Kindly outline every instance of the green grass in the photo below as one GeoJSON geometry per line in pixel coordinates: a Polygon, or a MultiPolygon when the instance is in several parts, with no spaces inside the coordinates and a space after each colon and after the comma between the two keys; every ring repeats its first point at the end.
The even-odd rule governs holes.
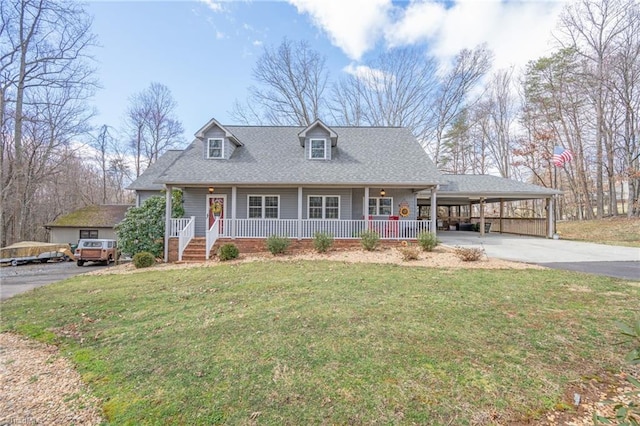
{"type": "Polygon", "coordinates": [[[2,329],[22,332],[37,338],[56,341],[104,403],[103,410],[111,424],[466,424],[519,421],[535,418],[563,401],[562,394],[570,383],[620,369],[627,347],[613,345],[619,340],[614,320],[631,322],[640,305],[640,287],[624,281],[569,272],[538,270],[442,270],[397,266],[322,262],[252,263],[167,271],[148,271],[127,275],[81,276],[2,302],[2,329]]]}

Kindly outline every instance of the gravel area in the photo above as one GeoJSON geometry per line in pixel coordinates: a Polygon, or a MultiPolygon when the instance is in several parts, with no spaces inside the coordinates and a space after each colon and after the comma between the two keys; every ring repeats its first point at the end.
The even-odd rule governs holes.
{"type": "Polygon", "coordinates": [[[99,401],[89,393],[80,376],[73,368],[70,362],[60,355],[57,347],[36,342],[8,333],[0,333],[0,424],[51,425],[100,425],[103,421],[99,401]]]}
{"type": "MultiPolygon", "coordinates": [[[[39,343],[8,333],[0,333],[0,424],[87,425],[100,425],[103,421],[100,410],[100,401],[90,395],[80,376],[73,368],[70,362],[60,355],[57,347],[39,343]]],[[[332,251],[324,254],[309,252],[293,255],[273,256],[269,254],[243,255],[238,259],[229,263],[308,260],[328,260],[348,262],[386,263],[410,266],[453,268],[513,269],[542,268],[535,265],[492,259],[485,257],[475,262],[463,262],[454,255],[453,248],[440,246],[433,252],[421,253],[418,260],[403,261],[398,248],[389,248],[372,252],[357,250],[332,251]]],[[[594,411],[602,415],[613,415],[611,407],[601,402],[606,399],[631,401],[629,397],[622,396],[632,389],[625,384],[624,375],[612,375],[605,381],[581,383],[567,390],[566,400],[569,408],[576,393],[580,394],[580,405],[569,410],[559,410],[548,413],[537,421],[531,420],[527,425],[591,425],[594,411]]],[[[129,263],[89,272],[90,275],[143,273],[152,269],[175,269],[197,267],[214,267],[221,263],[215,260],[201,263],[159,264],[151,268],[138,270],[129,263]]],[[[640,405],[640,395],[633,400],[640,405]]]]}

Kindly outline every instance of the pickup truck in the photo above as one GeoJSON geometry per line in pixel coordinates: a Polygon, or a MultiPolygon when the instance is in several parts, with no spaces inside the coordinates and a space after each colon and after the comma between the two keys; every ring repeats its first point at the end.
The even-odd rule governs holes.
{"type": "Polygon", "coordinates": [[[115,261],[117,258],[117,243],[115,240],[105,239],[81,239],[75,251],[75,256],[78,266],[83,266],[86,261],[102,262],[108,265],[111,262],[115,261]]]}

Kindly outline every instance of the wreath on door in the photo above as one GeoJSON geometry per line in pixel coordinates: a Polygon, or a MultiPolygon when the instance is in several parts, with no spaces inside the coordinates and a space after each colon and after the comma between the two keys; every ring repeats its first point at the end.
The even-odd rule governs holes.
{"type": "Polygon", "coordinates": [[[213,203],[211,207],[211,210],[214,215],[216,214],[220,214],[222,211],[222,204],[218,201],[217,201],[213,203]]]}

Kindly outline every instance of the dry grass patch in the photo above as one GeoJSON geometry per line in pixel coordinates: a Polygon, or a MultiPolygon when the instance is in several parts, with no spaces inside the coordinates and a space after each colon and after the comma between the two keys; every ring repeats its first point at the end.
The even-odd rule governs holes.
{"type": "Polygon", "coordinates": [[[558,222],[557,226],[557,230],[561,238],[566,239],[592,242],[613,245],[619,245],[635,247],[640,247],[640,218],[613,217],[599,220],[569,221],[558,222]]]}

